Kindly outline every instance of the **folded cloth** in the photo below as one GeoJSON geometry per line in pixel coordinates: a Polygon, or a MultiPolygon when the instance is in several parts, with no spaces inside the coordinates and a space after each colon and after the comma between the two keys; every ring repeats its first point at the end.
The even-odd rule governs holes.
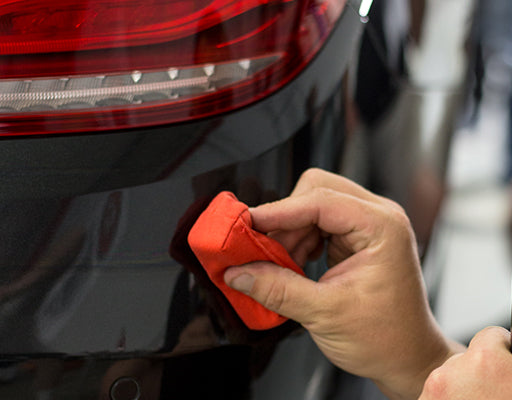
{"type": "Polygon", "coordinates": [[[230,267],[257,261],[269,261],[304,275],[303,271],[291,258],[283,246],[275,240],[253,229],[251,216],[247,205],[241,202],[230,192],[221,192],[209,205],[196,221],[188,235],[188,243],[213,283],[222,291],[241,319],[252,330],[263,330],[275,327],[285,322],[287,318],[267,309],[250,297],[227,286],[223,278],[225,270],[230,267]]]}

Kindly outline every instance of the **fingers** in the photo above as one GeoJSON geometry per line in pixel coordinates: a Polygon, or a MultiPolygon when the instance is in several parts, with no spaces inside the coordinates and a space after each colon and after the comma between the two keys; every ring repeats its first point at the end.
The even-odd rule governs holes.
{"type": "Polygon", "coordinates": [[[282,244],[294,261],[299,265],[304,265],[306,261],[318,258],[321,254],[323,250],[323,239],[321,236],[321,232],[315,226],[311,226],[292,232],[279,231],[270,233],[269,236],[275,240],[282,244]]]}
{"type": "Polygon", "coordinates": [[[370,240],[378,238],[377,231],[383,229],[383,225],[387,219],[385,214],[390,211],[366,201],[349,195],[324,188],[317,188],[304,194],[290,197],[273,203],[266,204],[250,210],[254,228],[260,232],[285,231],[295,231],[314,226],[331,235],[340,235],[344,237],[351,251],[358,251],[368,246],[370,240]]]}
{"type": "Polygon", "coordinates": [[[385,199],[372,193],[354,182],[340,175],[316,168],[312,168],[305,171],[300,178],[290,196],[297,196],[308,192],[316,188],[325,188],[350,195],[367,201],[378,202],[385,200],[385,199]]]}
{"type": "Polygon", "coordinates": [[[353,182],[339,175],[318,169],[310,169],[303,173],[290,197],[277,202],[265,204],[251,209],[253,227],[258,231],[270,233],[276,240],[280,241],[300,266],[309,258],[317,258],[322,251],[324,239],[331,235],[344,235],[351,233],[348,247],[344,245],[341,249],[343,254],[339,261],[365,247],[367,243],[359,240],[362,232],[371,233],[365,237],[375,237],[374,233],[377,226],[375,217],[380,213],[378,220],[382,221],[383,214],[397,213],[405,214],[399,205],[393,202],[370,192],[353,182]]]}
{"type": "Polygon", "coordinates": [[[258,262],[232,268],[226,270],[224,277],[225,282],[231,287],[248,295],[268,309],[302,324],[309,324],[317,313],[316,305],[322,304],[321,298],[322,294],[319,289],[319,284],[288,269],[266,262],[258,262]]]}

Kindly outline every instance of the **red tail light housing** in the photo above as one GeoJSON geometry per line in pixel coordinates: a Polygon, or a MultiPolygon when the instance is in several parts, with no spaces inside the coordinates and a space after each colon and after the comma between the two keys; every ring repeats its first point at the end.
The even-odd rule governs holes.
{"type": "Polygon", "coordinates": [[[56,0],[0,0],[0,135],[4,136],[114,130],[175,123],[206,117],[238,108],[267,96],[284,85],[306,66],[327,38],[345,5],[345,0],[56,0]]]}

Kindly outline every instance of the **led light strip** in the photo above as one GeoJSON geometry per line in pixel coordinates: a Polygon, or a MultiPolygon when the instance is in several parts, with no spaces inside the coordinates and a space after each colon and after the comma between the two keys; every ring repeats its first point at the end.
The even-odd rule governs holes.
{"type": "Polygon", "coordinates": [[[0,81],[0,113],[5,113],[37,111],[42,108],[63,110],[70,109],[112,106],[117,104],[141,104],[150,101],[165,101],[170,102],[187,97],[197,96],[213,92],[242,81],[269,66],[278,60],[279,56],[272,55],[265,57],[254,59],[239,60],[235,62],[178,69],[173,67],[166,71],[144,72],[136,71],[126,74],[99,76],[40,79],[21,81],[0,81]]]}
{"type": "Polygon", "coordinates": [[[180,88],[199,87],[209,86],[210,81],[209,77],[197,77],[199,78],[181,79],[176,81],[151,83],[147,84],[113,87],[108,87],[79,90],[66,90],[50,92],[36,92],[8,93],[0,94],[0,102],[52,101],[67,100],[88,97],[98,97],[132,95],[140,94],[148,92],[161,91],[176,90],[180,88]]]}

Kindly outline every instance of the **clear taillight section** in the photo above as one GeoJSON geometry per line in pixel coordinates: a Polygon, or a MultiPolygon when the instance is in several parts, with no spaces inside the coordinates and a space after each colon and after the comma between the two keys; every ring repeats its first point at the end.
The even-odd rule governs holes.
{"type": "Polygon", "coordinates": [[[244,80],[275,62],[277,56],[270,56],[260,59],[246,60],[184,68],[171,68],[165,71],[147,72],[136,71],[126,74],[113,74],[101,76],[54,78],[17,81],[13,80],[0,81],[0,112],[16,111],[20,112],[58,109],[62,110],[85,109],[109,106],[135,105],[158,101],[171,102],[177,100],[218,91],[233,84],[244,80]]]}
{"type": "Polygon", "coordinates": [[[259,100],[283,86],[307,64],[325,41],[345,5],[345,0],[248,0],[244,1],[206,0],[117,0],[0,1],[0,135],[23,135],[113,130],[176,123],[229,111],[259,100]]]}

